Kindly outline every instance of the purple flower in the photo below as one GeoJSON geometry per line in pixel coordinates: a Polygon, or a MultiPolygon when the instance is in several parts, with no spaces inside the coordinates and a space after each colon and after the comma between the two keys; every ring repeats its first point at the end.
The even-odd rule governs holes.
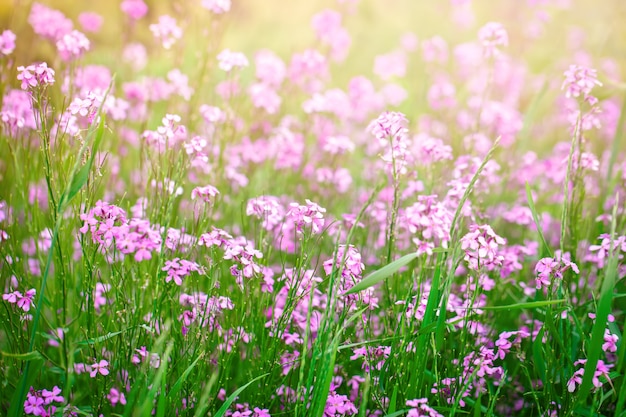
{"type": "Polygon", "coordinates": [[[0,36],[0,53],[4,55],[9,55],[15,50],[15,46],[16,36],[12,31],[8,30],[4,30],[0,36]]]}
{"type": "Polygon", "coordinates": [[[44,63],[30,65],[26,67],[20,65],[17,69],[18,73],[17,79],[21,82],[21,88],[26,91],[40,88],[44,88],[54,84],[55,71],[47,66],[47,63],[43,62],[44,63]]]}
{"type": "Polygon", "coordinates": [[[105,360],[100,360],[99,362],[95,362],[95,363],[91,365],[91,370],[90,375],[91,379],[96,377],[98,373],[104,376],[105,376],[109,374],[108,365],[109,367],[109,362],[105,360]]]}
{"type": "Polygon", "coordinates": [[[601,86],[602,84],[597,78],[597,70],[576,65],[571,65],[564,73],[565,78],[562,85],[561,89],[566,91],[565,96],[569,98],[571,97],[576,98],[582,95],[585,101],[587,101],[592,105],[596,103],[597,99],[590,95],[592,90],[596,85],[601,86]]]}

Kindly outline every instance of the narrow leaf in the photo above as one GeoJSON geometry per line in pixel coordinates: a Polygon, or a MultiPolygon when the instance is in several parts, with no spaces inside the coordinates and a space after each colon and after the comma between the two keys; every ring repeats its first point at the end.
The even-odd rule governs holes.
{"type": "Polygon", "coordinates": [[[548,244],[544,236],[542,229],[533,199],[529,183],[526,181],[526,193],[528,204],[532,214],[533,219],[542,242],[546,251],[550,257],[553,257],[552,253],[548,244]]]}
{"type": "Polygon", "coordinates": [[[415,253],[410,253],[372,273],[366,277],[360,282],[346,292],[346,295],[356,293],[372,286],[382,281],[391,276],[401,268],[405,266],[415,259],[418,255],[415,253]]]}
{"type": "Polygon", "coordinates": [[[255,378],[250,381],[235,391],[228,397],[224,403],[220,408],[215,415],[215,417],[222,417],[226,412],[232,403],[239,395],[242,392],[249,386],[253,383],[263,378],[270,373],[266,373],[255,378]]]}
{"type": "Polygon", "coordinates": [[[21,354],[16,354],[4,352],[2,352],[3,357],[4,356],[9,357],[24,361],[40,360],[44,360],[44,359],[40,352],[36,351],[32,351],[27,353],[21,354]]]}

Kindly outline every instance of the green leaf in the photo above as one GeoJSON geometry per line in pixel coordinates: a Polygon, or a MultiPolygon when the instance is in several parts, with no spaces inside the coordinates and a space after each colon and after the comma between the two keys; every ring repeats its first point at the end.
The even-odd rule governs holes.
{"type": "Polygon", "coordinates": [[[42,360],[43,362],[44,358],[39,351],[32,351],[27,353],[21,354],[16,354],[12,353],[2,352],[2,356],[4,356],[13,358],[24,361],[42,360]]]}
{"type": "Polygon", "coordinates": [[[414,252],[406,255],[370,274],[345,293],[346,295],[356,293],[366,289],[388,278],[397,272],[401,268],[405,266],[415,259],[418,255],[414,252]]]}
{"type": "Polygon", "coordinates": [[[263,378],[270,373],[266,373],[255,378],[232,393],[226,400],[222,406],[217,412],[214,417],[222,417],[226,412],[232,403],[239,395],[242,392],[249,386],[253,383],[263,378]]]}
{"type": "Polygon", "coordinates": [[[613,298],[613,293],[618,272],[618,251],[614,246],[614,242],[616,227],[617,208],[619,203],[619,199],[617,196],[612,214],[611,233],[611,248],[605,270],[605,274],[596,311],[595,322],[592,329],[590,341],[587,354],[587,362],[585,363],[583,379],[578,391],[577,398],[577,404],[584,404],[591,390],[593,377],[595,373],[598,361],[603,351],[602,346],[604,342],[604,335],[608,318],[611,311],[611,306],[613,298]]]}
{"type": "Polygon", "coordinates": [[[537,301],[522,303],[518,303],[509,305],[501,306],[491,306],[481,307],[478,309],[485,310],[504,310],[527,309],[536,308],[551,305],[564,303],[568,300],[562,299],[552,300],[537,301]]]}
{"type": "MultiPolygon", "coordinates": [[[[31,367],[29,373],[24,373],[20,381],[27,387],[33,386],[36,378],[39,374],[44,364],[44,360],[35,358],[31,359],[26,359],[26,365],[31,367]]],[[[21,399],[22,393],[19,388],[18,388],[11,397],[9,410],[7,415],[12,416],[21,416],[23,413],[23,399],[26,396],[25,393],[21,399]]],[[[30,352],[27,355],[34,353],[30,352]]]]}
{"type": "Polygon", "coordinates": [[[539,219],[533,199],[532,194],[529,183],[526,181],[526,193],[528,204],[532,214],[533,219],[542,242],[546,251],[550,257],[553,257],[552,253],[543,233],[542,228],[540,224],[539,219]]]}
{"type": "MultiPolygon", "coordinates": [[[[89,160],[72,176],[71,182],[66,192],[61,198],[61,202],[60,207],[70,202],[84,186],[88,181],[89,177],[96,155],[104,134],[104,118],[102,117],[98,126],[95,132],[95,138],[93,143],[89,160]]],[[[88,143],[90,134],[89,134],[87,140],[88,143]]]]}
{"type": "Polygon", "coordinates": [[[409,409],[402,409],[404,410],[399,410],[391,413],[389,414],[385,414],[385,417],[396,417],[402,415],[403,415],[409,411],[409,409]]]}
{"type": "Polygon", "coordinates": [[[170,400],[180,391],[184,382],[198,362],[205,356],[200,354],[182,374],[176,381],[169,392],[167,396],[170,400]]]}
{"type": "Polygon", "coordinates": [[[115,332],[110,332],[105,335],[99,337],[83,340],[76,343],[78,345],[84,346],[85,345],[92,345],[100,343],[106,341],[123,333],[133,328],[133,327],[119,331],[115,332]]]}

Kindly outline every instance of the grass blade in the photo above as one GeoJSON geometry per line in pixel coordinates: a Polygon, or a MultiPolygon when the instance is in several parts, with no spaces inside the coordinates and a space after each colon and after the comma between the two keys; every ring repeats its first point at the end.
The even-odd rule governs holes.
{"type": "Polygon", "coordinates": [[[224,403],[217,412],[214,417],[223,417],[226,412],[230,406],[239,395],[242,392],[249,386],[253,383],[263,378],[270,374],[268,373],[259,376],[253,379],[235,391],[228,397],[224,403]]]}
{"type": "Polygon", "coordinates": [[[366,289],[390,277],[401,268],[407,265],[417,257],[417,253],[410,253],[392,262],[380,269],[370,274],[345,293],[346,295],[353,294],[366,289]]]}

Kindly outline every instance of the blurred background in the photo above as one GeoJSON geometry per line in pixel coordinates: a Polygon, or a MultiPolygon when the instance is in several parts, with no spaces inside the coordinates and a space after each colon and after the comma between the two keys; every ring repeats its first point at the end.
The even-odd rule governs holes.
{"type": "MultiPolygon", "coordinates": [[[[551,66],[555,55],[562,55],[562,49],[576,42],[596,59],[612,57],[622,69],[626,58],[626,1],[618,0],[342,0],[232,0],[232,10],[223,17],[224,36],[220,43],[221,47],[243,52],[250,57],[257,49],[270,48],[287,60],[292,53],[314,45],[315,39],[310,23],[311,17],[322,9],[330,8],[344,11],[344,24],[352,36],[352,47],[345,63],[351,69],[346,77],[356,74],[371,75],[374,57],[398,47],[401,37],[410,31],[421,40],[438,34],[451,44],[476,39],[476,32],[486,21],[502,22],[509,33],[510,45],[506,52],[513,56],[523,55],[532,72],[540,72],[551,66]]],[[[146,47],[162,49],[152,38],[148,28],[162,14],[174,15],[185,31],[188,44],[178,43],[171,54],[180,54],[184,47],[184,62],[192,66],[197,52],[208,44],[206,29],[213,17],[200,6],[200,0],[145,0],[149,7],[148,15],[131,28],[120,8],[120,0],[38,0],[42,4],[60,10],[80,28],[76,19],[81,12],[90,11],[103,15],[104,23],[99,33],[87,34],[96,53],[88,54],[85,61],[112,65],[117,57],[108,51],[119,50],[120,40],[128,39],[131,29],[133,39],[145,43],[146,47]]],[[[0,31],[9,28],[18,35],[16,58],[18,65],[53,55],[53,46],[36,38],[26,19],[33,1],[21,0],[0,0],[0,31]]],[[[340,72],[334,75],[334,81],[341,84],[346,81],[340,72]]],[[[172,59],[165,53],[164,60],[172,59]]],[[[158,65],[151,70],[158,71],[158,65]]]]}

